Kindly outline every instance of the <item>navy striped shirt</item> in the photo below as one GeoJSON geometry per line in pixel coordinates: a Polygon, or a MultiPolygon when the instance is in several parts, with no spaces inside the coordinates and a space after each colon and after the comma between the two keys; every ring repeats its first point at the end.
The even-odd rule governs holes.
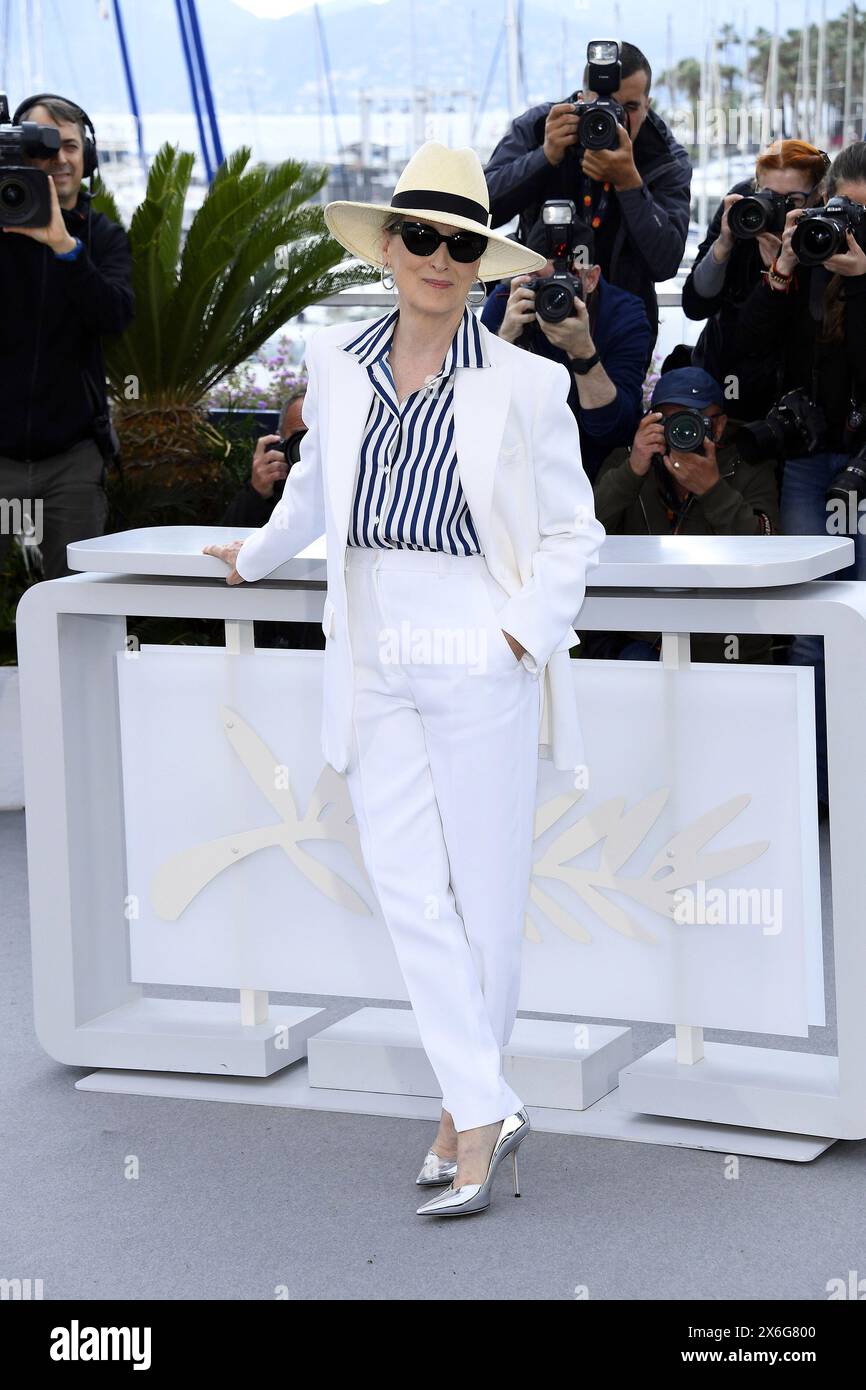
{"type": "Polygon", "coordinates": [[[453,394],[456,370],[490,366],[479,325],[467,304],[440,370],[400,404],[388,359],[393,333],[399,314],[399,306],[342,346],[345,351],[355,354],[366,368],[374,391],[360,452],[347,544],[359,547],[439,550],[462,555],[483,553],[460,482],[454,430],[453,394]]]}

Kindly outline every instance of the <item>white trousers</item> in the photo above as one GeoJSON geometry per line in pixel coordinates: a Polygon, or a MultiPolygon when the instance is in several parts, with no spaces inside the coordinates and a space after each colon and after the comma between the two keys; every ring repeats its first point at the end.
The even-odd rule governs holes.
{"type": "Polygon", "coordinates": [[[501,1049],[510,1037],[517,1011],[525,908],[531,871],[538,756],[540,681],[514,656],[496,617],[508,595],[491,576],[483,556],[455,556],[444,552],[346,547],[346,578],[354,683],[352,752],[345,772],[366,867],[393,942],[424,1047],[458,1131],[492,1123],[514,1112],[522,1102],[502,1076],[501,1049]]]}

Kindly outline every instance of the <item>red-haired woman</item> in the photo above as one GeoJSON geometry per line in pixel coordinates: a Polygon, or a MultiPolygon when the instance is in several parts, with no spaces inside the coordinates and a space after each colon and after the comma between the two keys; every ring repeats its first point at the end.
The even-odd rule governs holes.
{"type": "Polygon", "coordinates": [[[682,291],[683,312],[692,320],[708,320],[693,354],[693,365],[700,365],[727,388],[730,415],[737,420],[753,420],[764,416],[776,398],[776,377],[770,363],[765,371],[742,372],[736,346],[736,329],[739,310],[781,250],[781,232],[765,231],[747,238],[735,237],[730,224],[730,209],[745,197],[758,192],[771,192],[780,196],[775,215],[781,224],[788,211],[821,203],[820,187],[830,164],[827,154],[807,142],[792,139],[776,141],[756,159],[755,177],[735,185],[719,205],[682,291]]]}

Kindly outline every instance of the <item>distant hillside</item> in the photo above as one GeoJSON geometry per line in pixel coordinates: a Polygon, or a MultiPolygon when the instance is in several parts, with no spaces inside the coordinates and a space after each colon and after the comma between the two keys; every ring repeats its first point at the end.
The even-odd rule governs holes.
{"type": "MultiPolygon", "coordinates": [[[[443,106],[451,90],[483,90],[505,9],[500,0],[415,0],[414,35],[409,0],[373,5],[347,1],[322,8],[338,109],[354,111],[361,86],[374,95],[409,91],[414,81],[438,92],[443,106]]],[[[316,103],[318,76],[314,20],[311,10],[278,20],[257,19],[228,0],[199,0],[199,11],[213,86],[219,110],[268,114],[309,110],[316,103]]],[[[99,20],[96,0],[55,0],[45,5],[45,87],[73,95],[92,112],[126,111],[127,102],[113,20],[99,20]]],[[[580,82],[587,39],[608,34],[613,6],[579,6],[548,0],[524,0],[528,99],[534,101],[562,96],[580,82]]],[[[123,8],[140,104],[144,111],[189,111],[190,104],[173,0],[124,0],[123,8]]],[[[658,73],[665,65],[665,5],[646,8],[626,36],[644,48],[658,73]]],[[[14,74],[20,70],[20,38],[14,33],[3,65],[13,105],[25,94],[14,74]]],[[[698,38],[689,25],[679,24],[675,39],[675,58],[693,52],[698,38]]],[[[488,105],[504,106],[506,84],[503,54],[488,105]]],[[[681,0],[669,6],[681,14],[681,0]]]]}

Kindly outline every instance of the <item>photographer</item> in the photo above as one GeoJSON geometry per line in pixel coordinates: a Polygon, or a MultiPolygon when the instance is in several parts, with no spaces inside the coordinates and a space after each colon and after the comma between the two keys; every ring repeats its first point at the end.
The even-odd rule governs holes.
{"type": "Polygon", "coordinates": [[[589,61],[584,79],[588,91],[575,93],[568,101],[537,105],[514,120],[484,169],[491,198],[492,226],[497,226],[519,214],[518,239],[525,244],[545,200],[571,198],[595,230],[597,261],[607,282],[642,298],[651,327],[648,361],[658,332],[658,305],[654,283],[674,277],[684,254],[689,222],[691,167],[686,150],[676,141],[665,123],[650,107],[651,68],[645,56],[630,43],[622,43],[619,65],[589,61]],[[575,115],[574,104],[599,96],[593,85],[611,90],[611,98],[622,108],[622,121],[614,127],[615,148],[583,148],[580,127],[586,116],[575,115]]]}
{"type": "MultiPolygon", "coordinates": [[[[608,534],[701,535],[771,535],[779,529],[778,498],[772,460],[748,464],[725,435],[727,424],[722,386],[699,368],[674,369],[660,377],[653,392],[650,411],[642,420],[630,449],[617,451],[603,464],[594,488],[596,514],[608,534]]],[[[730,635],[692,634],[691,653],[695,661],[743,660],[750,663],[771,661],[771,637],[740,635],[732,649],[730,635]]],[[[579,655],[658,660],[661,646],[660,633],[600,634],[582,633],[579,655]]]]}
{"type": "MultiPolygon", "coordinates": [[[[866,580],[866,540],[857,523],[863,507],[862,469],[866,464],[866,185],[866,142],[857,142],[840,151],[827,176],[830,203],[823,209],[789,211],[779,255],[741,308],[737,345],[747,371],[762,359],[775,363],[777,405],[765,423],[749,427],[752,438],[761,445],[767,433],[777,441],[777,455],[782,462],[781,517],[784,533],[799,535],[851,534],[855,550],[855,562],[831,578],[866,580]],[[833,491],[850,504],[843,508],[846,522],[854,510],[853,527],[839,525],[839,510],[833,502],[833,491]]],[[[822,638],[797,635],[789,647],[788,663],[816,665],[819,798],[828,800],[822,638]]]]}
{"type": "MultiPolygon", "coordinates": [[[[122,332],[133,317],[132,259],[125,231],[90,208],[90,194],[81,191],[82,178],[94,175],[97,153],[88,116],[73,104],[46,94],[23,102],[12,119],[14,128],[23,119],[57,129],[60,145],[49,158],[13,157],[14,167],[32,166],[46,173],[50,203],[45,226],[9,225],[6,211],[0,221],[0,307],[3,331],[0,346],[0,498],[42,508],[41,545],[45,580],[67,575],[66,548],[69,543],[103,533],[107,512],[105,477],[112,448],[101,346],[101,335],[122,332]]],[[[12,538],[0,534],[0,570],[4,564],[12,538]]],[[[18,138],[6,126],[5,144],[18,138]]]]}
{"type": "Polygon", "coordinates": [[[575,218],[572,202],[545,204],[543,218],[529,237],[530,248],[548,257],[547,268],[534,277],[523,275],[497,285],[486,302],[480,320],[506,340],[567,365],[572,377],[569,401],[579,427],[582,464],[591,482],[609,451],[631,440],[641,415],[643,378],[650,332],[642,300],[605,282],[596,261],[592,228],[575,218]],[[550,223],[542,220],[551,215],[567,217],[567,222],[550,223]],[[551,294],[558,284],[557,275],[562,276],[562,294],[551,294]]]}
{"type": "MultiPolygon", "coordinates": [[[[283,405],[279,423],[279,435],[264,435],[257,440],[252,462],[250,475],[228,505],[220,524],[224,526],[259,528],[266,524],[283,494],[286,479],[289,473],[289,459],[297,462],[301,435],[307,431],[301,414],[307,385],[301,384],[293,390],[283,405]],[[281,441],[287,446],[288,452],[277,447],[281,441]]],[[[256,647],[270,647],[323,650],[326,644],[320,622],[279,623],[258,620],[254,623],[255,643],[256,647]]]]}
{"type": "Polygon", "coordinates": [[[287,441],[305,429],[301,410],[307,386],[299,385],[291,393],[283,405],[279,423],[279,434],[262,436],[258,439],[252,460],[251,473],[228,506],[220,524],[226,526],[259,527],[265,525],[281,496],[289,469],[285,453],[274,446],[281,441],[287,441]]]}
{"type": "Polygon", "coordinates": [[[829,167],[829,157],[814,146],[798,140],[780,140],[769,147],[756,161],[755,177],[735,185],[718,207],[683,287],[682,308],[689,320],[708,320],[692,353],[692,361],[725,385],[735,379],[735,393],[728,396],[735,417],[746,420],[765,414],[773,403],[775,379],[772,370],[752,371],[748,380],[742,379],[736,338],[739,309],[779,253],[787,212],[821,202],[818,190],[829,167]]]}

